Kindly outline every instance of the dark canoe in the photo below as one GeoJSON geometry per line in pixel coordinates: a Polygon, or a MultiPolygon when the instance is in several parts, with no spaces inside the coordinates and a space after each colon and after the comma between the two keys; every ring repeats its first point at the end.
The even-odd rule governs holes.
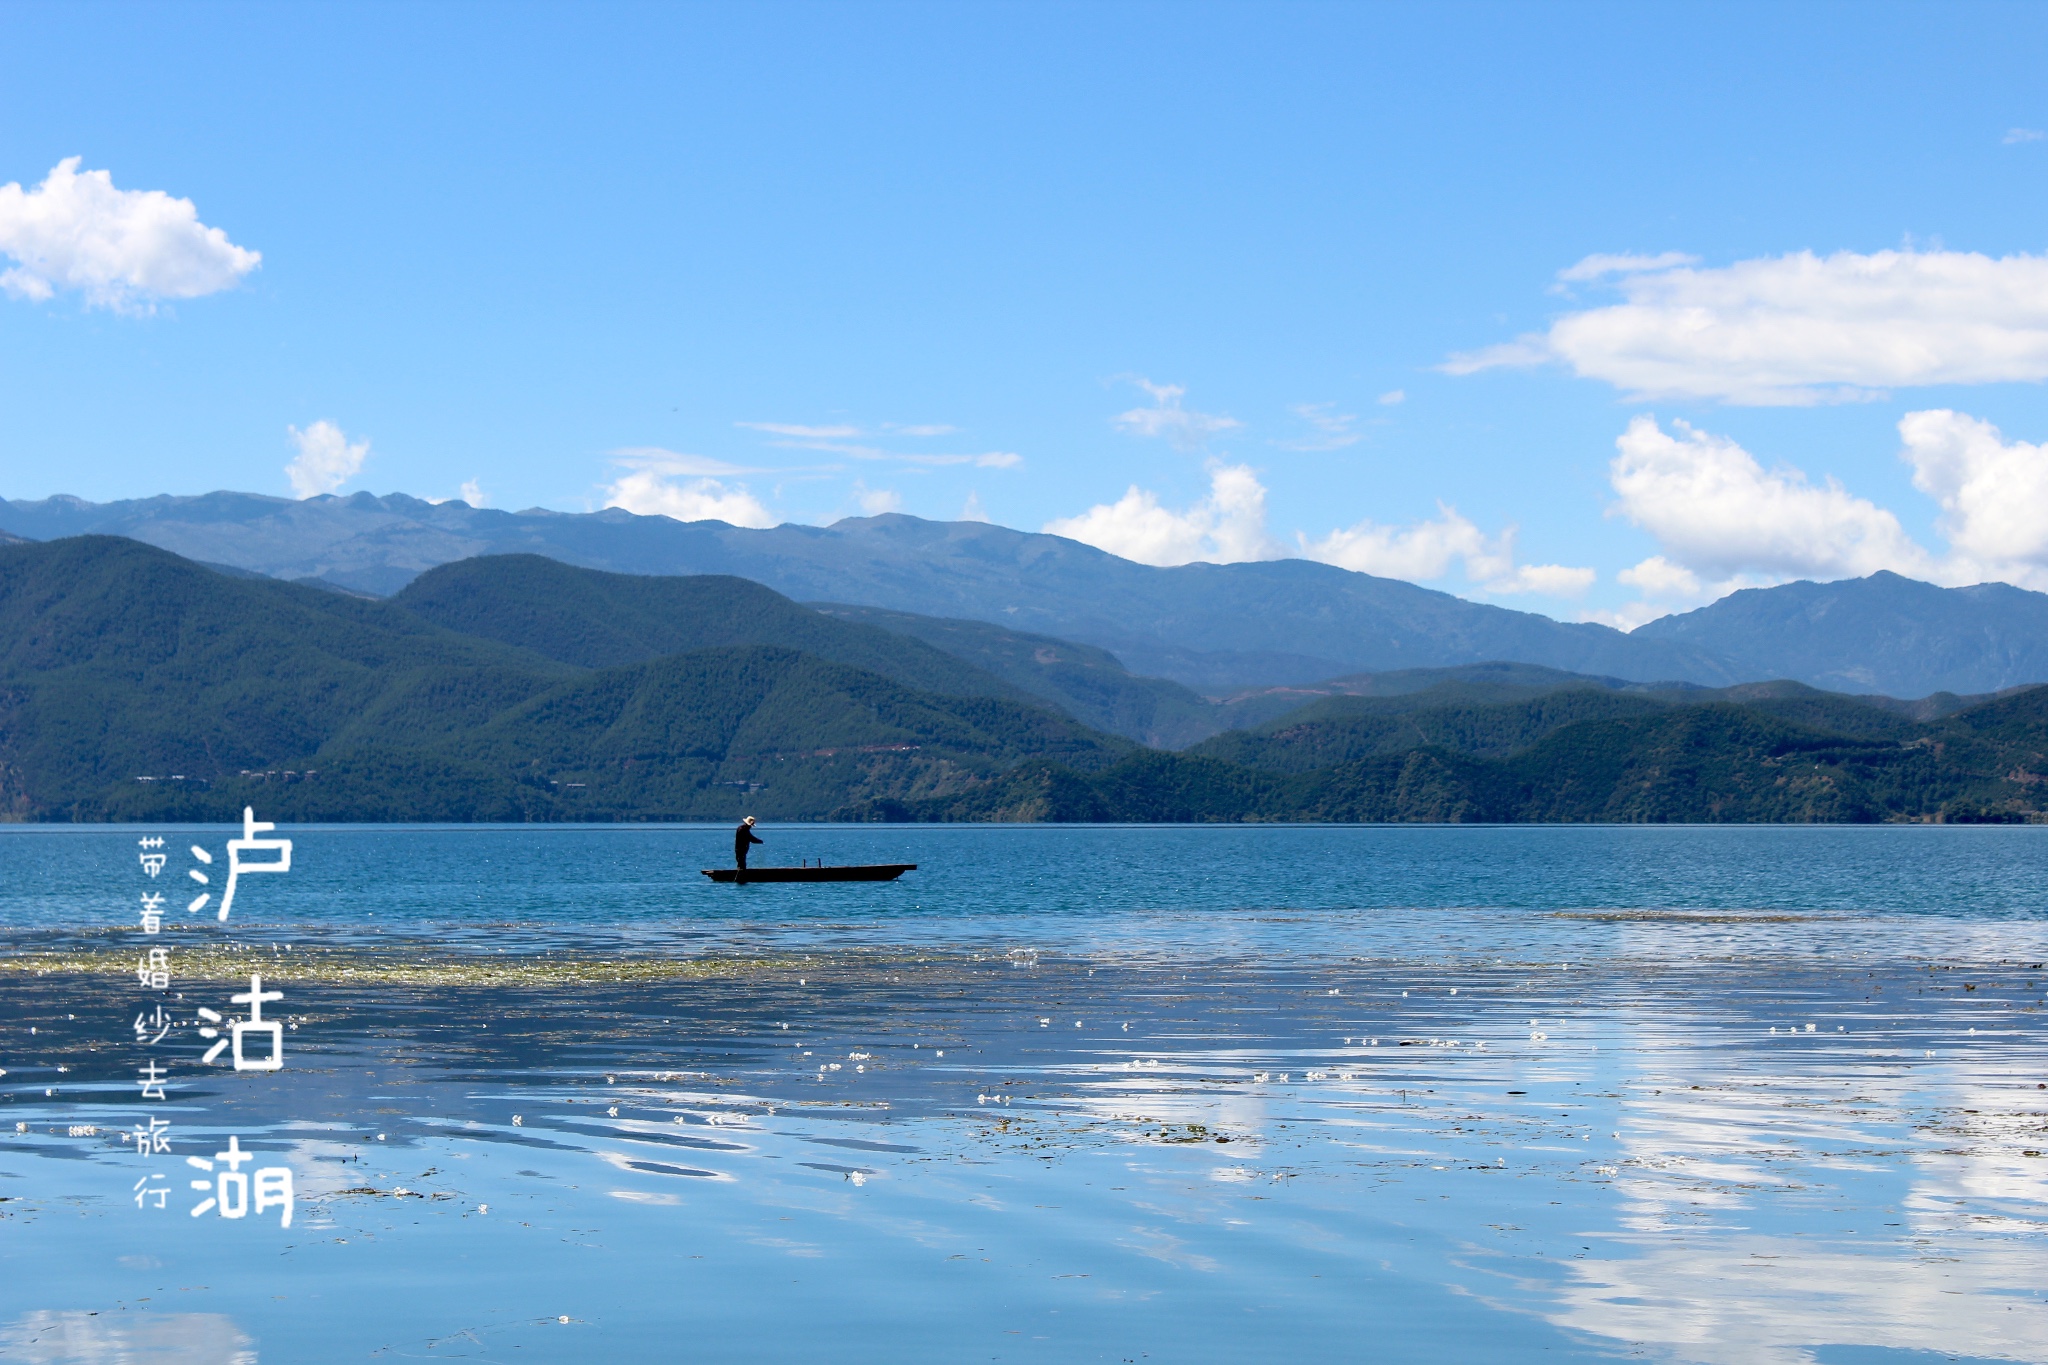
{"type": "MultiPolygon", "coordinates": [[[[893,881],[906,871],[917,869],[917,864],[884,864],[857,866],[818,866],[749,868],[744,875],[745,884],[794,882],[893,881]]],[[[736,868],[702,869],[702,874],[718,883],[735,883],[742,876],[736,868]]]]}

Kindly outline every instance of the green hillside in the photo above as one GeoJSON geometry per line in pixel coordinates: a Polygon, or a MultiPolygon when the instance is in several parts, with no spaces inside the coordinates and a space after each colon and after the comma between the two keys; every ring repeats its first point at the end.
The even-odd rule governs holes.
{"type": "MultiPolygon", "coordinates": [[[[1380,720],[1351,728],[1308,719],[1294,736],[1291,721],[1276,722],[1263,736],[1223,736],[1262,767],[1212,756],[1222,740],[1187,754],[1145,753],[1093,774],[1028,762],[981,788],[920,801],[859,803],[838,814],[849,820],[917,820],[1625,822],[1866,822],[1890,820],[2013,821],[2040,818],[2042,785],[2048,776],[2048,686],[1985,702],[1932,722],[1904,722],[1888,736],[1839,733],[1790,722],[1756,706],[1723,701],[1640,705],[1635,713],[1570,719],[1506,756],[1462,751],[1438,742],[1315,764],[1313,756],[1378,741],[1380,720]]],[[[1517,722],[1535,730],[1542,708],[1509,702],[1490,720],[1459,707],[1405,717],[1420,727],[1458,731],[1491,742],[1517,722]]]]}
{"type": "Polygon", "coordinates": [[[1135,676],[1108,650],[974,620],[933,617],[837,603],[814,603],[816,611],[845,622],[862,624],[929,645],[1004,680],[1024,693],[1051,703],[1087,725],[1158,748],[1181,748],[1228,728],[1230,710],[1171,680],[1135,676]]]}
{"type": "Polygon", "coordinates": [[[445,565],[421,575],[390,601],[446,629],[513,645],[583,668],[608,668],[701,649],[748,645],[779,646],[879,674],[909,687],[961,696],[991,696],[1031,702],[1031,694],[938,648],[868,625],[822,615],[754,582],[730,576],[640,576],[580,568],[537,555],[485,555],[445,565]]]}
{"type": "MultiPolygon", "coordinates": [[[[245,803],[284,820],[613,820],[702,818],[1173,821],[1823,821],[2036,819],[2048,775],[2048,686],[1990,698],[1853,698],[1783,682],[1722,689],[1631,684],[1505,665],[1340,681],[1346,689],[1252,729],[1216,736],[1186,753],[1143,748],[1037,704],[905,683],[825,650],[957,686],[1009,686],[985,670],[864,623],[832,620],[737,579],[627,580],[519,560],[452,566],[409,602],[376,601],[277,581],[227,575],[128,540],[88,537],[0,547],[0,812],[13,819],[232,819],[245,803]],[[780,632],[817,645],[810,651],[755,638],[780,632]]],[[[977,636],[999,664],[1001,652],[1054,646],[977,636]]],[[[1116,675],[1076,650],[1074,668],[1116,675]]]]}
{"type": "Polygon", "coordinates": [[[754,813],[783,819],[817,815],[854,799],[955,794],[1029,757],[1052,758],[1082,769],[1105,768],[1132,746],[1091,732],[1052,712],[999,699],[950,697],[903,688],[877,675],[783,649],[745,647],[695,652],[592,675],[535,697],[447,747],[467,761],[551,786],[569,816],[616,818],[754,813]]]}
{"type": "Polygon", "coordinates": [[[389,743],[423,744],[482,722],[575,673],[552,660],[445,631],[391,605],[268,580],[232,578],[135,542],[109,537],[0,547],[0,808],[13,818],[93,818],[117,786],[130,787],[138,775],[208,779],[280,764],[301,767],[324,748],[375,736],[389,743]]]}
{"type": "MultiPolygon", "coordinates": [[[[1047,710],[1000,698],[944,696],[797,651],[756,646],[696,651],[641,664],[595,671],[432,624],[402,606],[269,580],[229,577],[130,540],[88,537],[0,548],[0,801],[12,819],[229,818],[251,800],[283,819],[553,819],[728,815],[742,806],[778,816],[821,813],[854,800],[953,793],[1029,756],[1087,769],[1111,763],[1131,747],[1047,710]]],[[[742,584],[733,616],[758,599],[742,584]]]]}
{"type": "Polygon", "coordinates": [[[1560,727],[1586,720],[1638,715],[1665,709],[1668,703],[1645,695],[1575,688],[1508,700],[1502,694],[1521,690],[1451,681],[1419,693],[1381,697],[1346,696],[1313,703],[1256,729],[1229,732],[1194,747],[1192,754],[1269,771],[1299,773],[1375,756],[1434,746],[1482,756],[1501,757],[1524,748],[1560,727]]]}

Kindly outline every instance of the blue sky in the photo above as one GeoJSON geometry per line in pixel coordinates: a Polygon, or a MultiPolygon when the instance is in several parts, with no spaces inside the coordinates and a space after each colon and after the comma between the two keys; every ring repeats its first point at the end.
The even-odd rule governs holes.
{"type": "Polygon", "coordinates": [[[1896,569],[1951,583],[1994,577],[2048,588],[2047,85],[2038,74],[2048,10],[2029,5],[1113,5],[379,6],[9,6],[0,10],[0,187],[0,355],[0,497],[365,489],[577,510],[603,505],[815,523],[877,509],[1059,529],[1153,561],[1306,553],[1513,606],[1627,623],[1746,584],[1896,569]]]}

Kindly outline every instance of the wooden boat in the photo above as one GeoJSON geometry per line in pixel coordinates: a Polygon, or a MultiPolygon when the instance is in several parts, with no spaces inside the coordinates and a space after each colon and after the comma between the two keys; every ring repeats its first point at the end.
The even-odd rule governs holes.
{"type": "MultiPolygon", "coordinates": [[[[862,881],[867,882],[893,881],[906,871],[916,870],[917,864],[884,864],[878,865],[771,867],[750,868],[744,874],[744,884],[766,883],[862,881]]],[[[742,875],[736,868],[702,869],[702,874],[715,882],[730,884],[739,881],[742,875]]]]}

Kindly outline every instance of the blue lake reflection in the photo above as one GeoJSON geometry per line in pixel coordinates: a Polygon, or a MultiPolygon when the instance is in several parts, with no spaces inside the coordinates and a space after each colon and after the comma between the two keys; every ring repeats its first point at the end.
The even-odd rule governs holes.
{"type": "MultiPolygon", "coordinates": [[[[124,925],[138,830],[17,828],[0,831],[6,970],[0,977],[0,1359],[181,1361],[411,1358],[614,1360],[1655,1360],[1724,1362],[2048,1360],[2048,1093],[2040,1010],[2048,977],[2048,829],[770,827],[756,861],[917,861],[920,871],[883,886],[711,886],[729,831],[691,828],[299,828],[292,873],[245,885],[229,927],[175,915],[159,940],[186,970],[161,997],[178,1026],[151,1047],[136,1042],[138,931],[124,925]],[[255,962],[291,1023],[283,1071],[251,1075],[204,1064],[197,1012],[255,962]],[[193,1217],[187,1156],[213,1157],[229,1140],[295,1175],[294,1219],[193,1217]],[[140,1103],[133,1069],[155,1056],[171,1075],[165,1101],[140,1103]],[[171,1124],[170,1154],[138,1155],[132,1130],[150,1114],[171,1124]],[[167,1208],[136,1207],[135,1182],[167,1175],[167,1208]]],[[[224,834],[161,830],[175,850],[224,834]]]]}

